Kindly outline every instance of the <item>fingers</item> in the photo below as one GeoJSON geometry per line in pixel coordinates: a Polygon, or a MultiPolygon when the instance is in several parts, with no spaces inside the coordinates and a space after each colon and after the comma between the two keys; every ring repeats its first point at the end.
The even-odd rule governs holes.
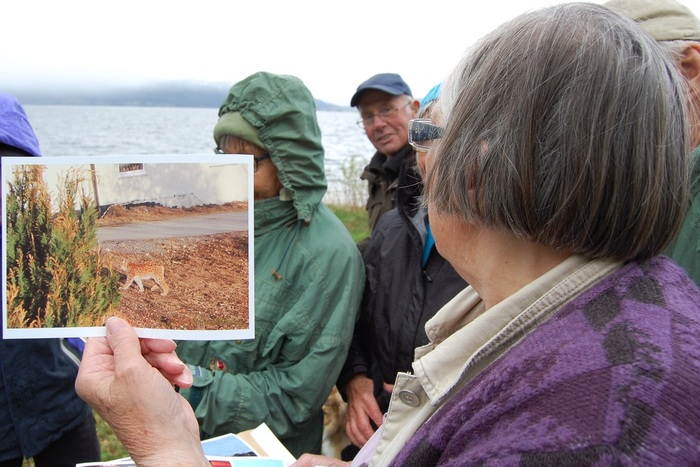
{"type": "Polygon", "coordinates": [[[106,338],[101,337],[88,338],[84,351],[81,363],[75,383],[75,388],[77,395],[90,404],[95,397],[95,393],[99,391],[99,384],[105,379],[104,372],[112,373],[114,367],[113,363],[112,350],[109,346],[106,338]]]}
{"type": "Polygon", "coordinates": [[[189,368],[179,359],[175,353],[150,353],[143,356],[154,368],[159,370],[163,377],[165,377],[169,382],[182,388],[187,388],[191,386],[193,382],[192,374],[189,368]]]}
{"type": "Polygon", "coordinates": [[[172,384],[178,385],[182,388],[186,388],[191,386],[193,381],[191,373],[189,369],[177,356],[175,352],[176,344],[174,341],[167,339],[141,339],[142,351],[146,360],[154,367],[172,384]]]}
{"type": "Polygon", "coordinates": [[[157,339],[143,338],[140,340],[142,353],[145,355],[151,352],[163,353],[167,353],[174,352],[176,348],[176,343],[169,339],[157,339]]]}
{"type": "Polygon", "coordinates": [[[346,422],[346,433],[352,444],[358,447],[362,447],[374,433],[373,427],[366,421],[370,420],[366,417],[346,422]]]}
{"type": "Polygon", "coordinates": [[[373,434],[374,430],[369,421],[373,421],[378,427],[382,422],[382,414],[377,402],[374,397],[373,389],[374,383],[370,378],[363,374],[358,374],[350,380],[346,387],[348,398],[348,405],[346,415],[346,433],[353,444],[357,446],[362,447],[373,434]]]}
{"type": "MultiPolygon", "coordinates": [[[[367,406],[367,413],[371,419],[377,427],[382,425],[383,421],[383,415],[376,401],[373,397],[367,406]]],[[[374,431],[372,429],[372,434],[374,431]]]]}
{"type": "Polygon", "coordinates": [[[329,467],[346,467],[350,465],[350,463],[344,462],[338,459],[330,457],[318,455],[307,454],[303,454],[296,462],[291,465],[291,467],[320,467],[324,466],[329,467]]]}
{"type": "MultiPolygon", "coordinates": [[[[170,383],[184,388],[192,386],[192,375],[188,368],[177,356],[174,352],[176,345],[174,341],[167,339],[139,339],[134,330],[126,321],[116,317],[110,317],[106,323],[107,340],[113,351],[117,365],[133,365],[145,359],[150,365],[158,370],[170,383]]],[[[119,373],[119,368],[114,369],[119,373]]]]}
{"type": "Polygon", "coordinates": [[[108,342],[105,337],[92,337],[88,338],[83,352],[82,361],[89,361],[96,358],[100,358],[104,356],[112,356],[113,354],[108,342]]]}
{"type": "Polygon", "coordinates": [[[119,371],[119,366],[125,364],[131,364],[141,359],[141,345],[135,331],[127,322],[120,318],[116,317],[110,317],[105,324],[106,328],[106,337],[115,357],[116,371],[119,371]]]}
{"type": "Polygon", "coordinates": [[[369,438],[362,434],[362,430],[357,423],[352,421],[349,418],[346,422],[346,433],[351,443],[356,446],[362,448],[369,438]]]}
{"type": "MultiPolygon", "coordinates": [[[[353,399],[349,402],[346,414],[346,433],[351,442],[358,447],[362,447],[374,433],[374,430],[370,423],[370,415],[372,402],[376,406],[376,402],[372,396],[371,401],[358,398],[353,399]]],[[[381,422],[381,414],[377,405],[376,409],[379,413],[381,422]]]]}

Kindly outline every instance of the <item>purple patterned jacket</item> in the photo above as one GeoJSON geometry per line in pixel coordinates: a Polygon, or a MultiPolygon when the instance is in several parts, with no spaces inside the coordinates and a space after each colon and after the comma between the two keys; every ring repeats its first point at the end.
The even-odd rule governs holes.
{"type": "Polygon", "coordinates": [[[678,266],[664,256],[639,263],[630,262],[571,301],[471,381],[414,434],[393,464],[398,466],[545,465],[700,465],[700,291],[678,266]]]}

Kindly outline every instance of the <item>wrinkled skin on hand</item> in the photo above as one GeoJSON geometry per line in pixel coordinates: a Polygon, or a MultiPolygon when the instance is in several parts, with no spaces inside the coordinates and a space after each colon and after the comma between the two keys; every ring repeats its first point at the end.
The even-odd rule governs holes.
{"type": "Polygon", "coordinates": [[[363,374],[358,374],[347,383],[346,390],[348,402],[346,414],[346,433],[351,442],[356,446],[361,447],[368,441],[375,431],[370,422],[371,421],[377,426],[381,425],[383,416],[374,396],[373,391],[373,382],[370,378],[363,374]]]}
{"type": "Polygon", "coordinates": [[[165,339],[139,339],[131,326],[124,320],[112,317],[106,322],[106,337],[88,339],[76,382],[76,390],[81,398],[93,407],[112,428],[137,465],[142,466],[170,465],[175,466],[209,466],[201,448],[197,421],[188,402],[174,390],[173,385],[188,387],[192,385],[192,376],[187,366],[179,360],[175,353],[175,342],[165,339]]]}

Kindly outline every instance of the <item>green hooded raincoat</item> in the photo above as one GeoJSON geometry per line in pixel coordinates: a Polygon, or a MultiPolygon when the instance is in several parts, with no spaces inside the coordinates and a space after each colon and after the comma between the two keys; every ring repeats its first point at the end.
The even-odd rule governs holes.
{"type": "Polygon", "coordinates": [[[693,169],[691,189],[691,202],[683,222],[681,229],[674,240],[667,248],[665,253],[683,267],[687,273],[695,282],[700,288],[700,145],[691,154],[691,159],[693,162],[693,169]]]}
{"type": "Polygon", "coordinates": [[[182,360],[191,365],[195,378],[194,387],[182,393],[193,404],[203,435],[209,437],[254,428],[264,421],[295,456],[308,452],[320,452],[323,423],[322,406],[335,382],[346,357],[364,284],[364,270],[360,253],[343,224],[321,201],[326,189],[324,156],[313,97],[300,80],[295,77],[256,73],[233,86],[219,113],[238,112],[259,131],[259,137],[279,171],[278,176],[284,187],[279,197],[254,202],[255,339],[243,341],[179,342],[177,352],[182,360]]]}

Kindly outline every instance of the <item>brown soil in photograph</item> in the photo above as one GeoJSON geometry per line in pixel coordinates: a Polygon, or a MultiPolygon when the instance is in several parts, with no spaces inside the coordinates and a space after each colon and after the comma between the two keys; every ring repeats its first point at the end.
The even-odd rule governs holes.
{"type": "MultiPolygon", "coordinates": [[[[182,238],[169,238],[140,241],[111,241],[101,243],[102,256],[108,266],[121,273],[120,287],[124,285],[127,273],[119,268],[124,258],[131,263],[163,265],[165,282],[169,288],[167,295],[161,295],[162,290],[151,279],[143,281],[144,292],[140,292],[135,282],[127,290],[121,290],[121,301],[114,314],[124,317],[135,327],[181,330],[218,330],[247,329],[249,308],[248,291],[248,232],[231,232],[212,235],[182,238]]],[[[180,209],[157,206],[143,206],[128,208],[116,206],[106,212],[102,219],[98,222],[99,226],[168,219],[194,214],[228,211],[246,211],[248,206],[244,202],[220,206],[205,206],[188,209],[180,209]]]]}

